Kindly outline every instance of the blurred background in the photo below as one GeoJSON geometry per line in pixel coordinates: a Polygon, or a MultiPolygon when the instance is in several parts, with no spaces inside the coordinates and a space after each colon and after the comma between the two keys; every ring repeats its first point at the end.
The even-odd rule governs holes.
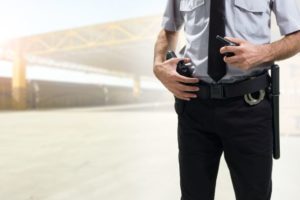
{"type": "MultiPolygon", "coordinates": [[[[11,200],[63,200],[67,199],[90,200],[128,200],[174,200],[180,197],[177,155],[177,117],[174,111],[173,97],[152,74],[153,47],[161,25],[161,17],[166,5],[166,1],[156,0],[151,1],[125,0],[90,0],[82,1],[60,0],[44,1],[32,0],[20,1],[14,0],[6,1],[0,0],[0,148],[0,199],[11,200]]],[[[281,67],[281,113],[282,159],[274,162],[274,200],[291,199],[299,199],[300,162],[298,156],[300,141],[300,90],[297,81],[300,77],[300,56],[296,54],[293,58],[278,63],[281,67]]],[[[229,173],[223,159],[218,180],[216,200],[234,199],[229,173]]],[[[273,15],[272,40],[280,39],[280,35],[273,15]]],[[[178,49],[184,45],[184,39],[182,34],[178,49]]]]}

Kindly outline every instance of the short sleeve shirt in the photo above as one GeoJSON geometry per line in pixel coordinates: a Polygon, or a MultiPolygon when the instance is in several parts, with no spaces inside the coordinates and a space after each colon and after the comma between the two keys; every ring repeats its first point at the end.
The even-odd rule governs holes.
{"type": "MultiPolygon", "coordinates": [[[[286,35],[300,30],[300,12],[295,0],[225,0],[226,18],[225,26],[226,36],[234,37],[244,39],[255,44],[266,44],[271,42],[271,12],[274,12],[278,26],[282,35],[286,35]]],[[[179,31],[183,26],[186,38],[186,45],[182,52],[182,56],[191,58],[192,63],[195,67],[195,72],[194,77],[197,77],[201,80],[210,83],[215,83],[207,73],[208,55],[209,22],[210,10],[210,0],[168,0],[166,9],[163,16],[162,26],[165,30],[174,31],[179,31]]],[[[223,83],[232,83],[261,73],[270,67],[270,63],[266,63],[254,67],[248,70],[244,70],[227,64],[227,74],[218,82],[223,83]]]]}

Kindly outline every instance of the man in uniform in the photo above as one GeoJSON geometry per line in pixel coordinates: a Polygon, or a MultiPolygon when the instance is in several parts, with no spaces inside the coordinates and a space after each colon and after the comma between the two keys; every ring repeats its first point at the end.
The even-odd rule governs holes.
{"type": "Polygon", "coordinates": [[[264,77],[273,62],[289,58],[300,51],[300,13],[294,0],[168,0],[162,23],[163,28],[159,34],[155,47],[155,55],[153,72],[162,83],[175,97],[175,108],[178,118],[178,138],[181,196],[181,200],[214,200],[216,179],[221,155],[224,151],[224,157],[229,168],[234,189],[237,200],[267,200],[271,199],[272,180],[272,111],[270,99],[266,97],[259,103],[255,105],[249,105],[245,100],[244,95],[247,89],[255,86],[259,77],[264,77]],[[168,50],[175,50],[178,37],[178,32],[183,25],[186,38],[186,47],[182,50],[184,58],[174,58],[166,61],[165,56],[168,50]],[[277,41],[270,43],[271,12],[274,12],[281,33],[284,37],[277,41]],[[177,73],[176,66],[180,60],[191,62],[195,69],[192,77],[186,77],[177,73]],[[239,46],[224,46],[216,40],[216,35],[227,36],[226,38],[239,46]],[[229,52],[233,53],[233,56],[224,56],[229,52]],[[238,95],[230,95],[234,89],[238,95]],[[244,82],[250,79],[254,81],[244,82]]]}

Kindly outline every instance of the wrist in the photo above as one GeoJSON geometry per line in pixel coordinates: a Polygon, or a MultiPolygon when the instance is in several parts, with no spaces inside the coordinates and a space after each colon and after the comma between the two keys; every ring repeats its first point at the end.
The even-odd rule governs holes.
{"type": "Polygon", "coordinates": [[[158,52],[160,53],[155,54],[154,61],[154,65],[160,64],[164,62],[165,60],[165,53],[158,52]]]}
{"type": "Polygon", "coordinates": [[[270,44],[264,44],[266,45],[262,45],[262,53],[261,55],[263,56],[262,61],[264,63],[270,62],[274,61],[274,57],[272,47],[270,44]]]}
{"type": "Polygon", "coordinates": [[[153,70],[156,71],[157,71],[157,67],[158,68],[163,64],[164,60],[165,59],[161,56],[156,56],[158,57],[155,57],[153,64],[153,70]]]}
{"type": "Polygon", "coordinates": [[[160,72],[160,67],[162,64],[162,62],[154,62],[153,68],[153,72],[156,77],[158,78],[159,70],[160,72]]]}

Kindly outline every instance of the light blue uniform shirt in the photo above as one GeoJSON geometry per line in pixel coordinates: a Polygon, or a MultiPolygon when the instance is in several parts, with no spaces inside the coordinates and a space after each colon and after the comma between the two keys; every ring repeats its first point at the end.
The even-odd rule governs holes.
{"type": "MultiPolygon", "coordinates": [[[[270,43],[271,37],[271,12],[274,12],[281,34],[284,35],[300,30],[300,13],[295,0],[225,0],[226,14],[226,36],[234,37],[244,39],[255,44],[265,44],[270,43]]],[[[209,22],[210,10],[210,0],[168,0],[167,6],[163,17],[162,26],[165,30],[174,31],[178,31],[183,25],[186,38],[186,48],[182,50],[182,56],[191,58],[192,63],[195,67],[194,77],[197,77],[201,80],[210,83],[215,83],[207,73],[208,55],[209,22]]],[[[248,70],[244,70],[227,64],[227,74],[218,83],[232,83],[260,73],[265,69],[270,68],[269,64],[265,63],[261,65],[256,66],[248,70]]]]}

